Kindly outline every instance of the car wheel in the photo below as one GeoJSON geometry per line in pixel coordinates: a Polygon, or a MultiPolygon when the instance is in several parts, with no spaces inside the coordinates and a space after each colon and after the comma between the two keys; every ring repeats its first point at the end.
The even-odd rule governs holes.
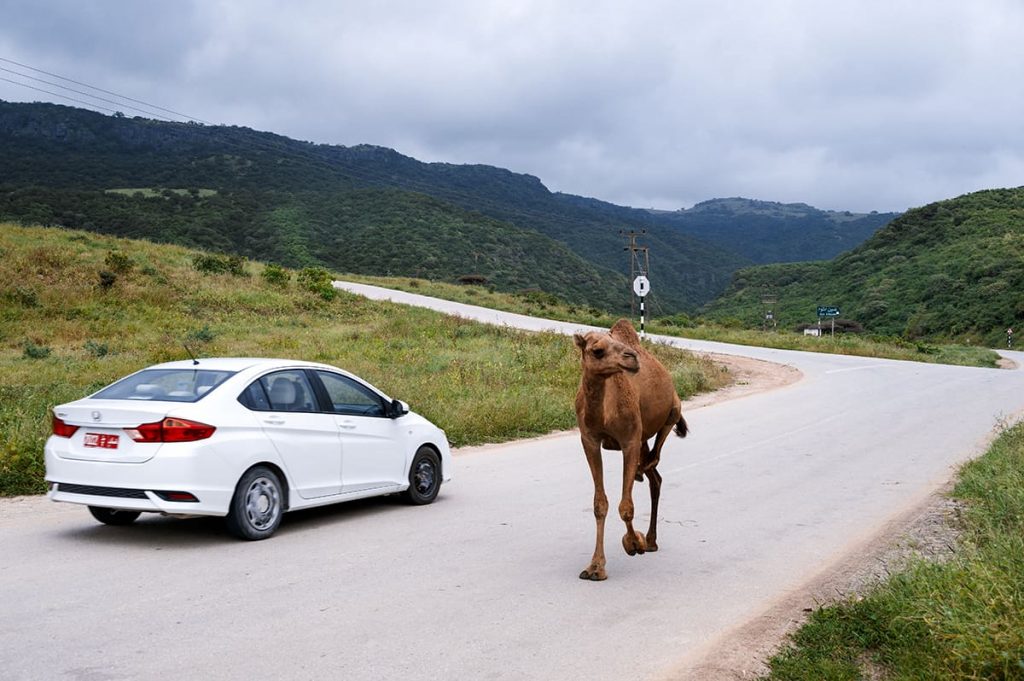
{"type": "Polygon", "coordinates": [[[258,466],[246,472],[237,484],[226,521],[227,530],[239,538],[250,540],[260,540],[270,537],[279,526],[283,513],[283,495],[281,483],[277,475],[270,469],[262,466],[258,466]]]}
{"type": "Polygon", "coordinates": [[[88,508],[93,517],[101,523],[114,526],[124,526],[133,523],[139,516],[142,512],[136,511],[121,510],[102,507],[90,506],[88,508]]]}
{"type": "Polygon", "coordinates": [[[437,496],[441,483],[441,469],[439,457],[432,448],[425,446],[419,448],[413,459],[409,474],[409,487],[404,494],[407,501],[415,505],[422,505],[431,503],[437,496]]]}

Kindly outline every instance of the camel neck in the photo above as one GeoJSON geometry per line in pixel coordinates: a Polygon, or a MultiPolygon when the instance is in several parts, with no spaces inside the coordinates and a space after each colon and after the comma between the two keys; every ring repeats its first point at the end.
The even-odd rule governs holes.
{"type": "Polygon", "coordinates": [[[603,376],[588,374],[584,373],[581,387],[584,397],[584,402],[587,414],[592,417],[596,417],[602,414],[607,381],[610,376],[603,376]]]}

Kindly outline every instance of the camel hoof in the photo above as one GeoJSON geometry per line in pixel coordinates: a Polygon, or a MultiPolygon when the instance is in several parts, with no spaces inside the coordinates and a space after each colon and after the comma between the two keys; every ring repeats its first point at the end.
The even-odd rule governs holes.
{"type": "Polygon", "coordinates": [[[646,542],[644,535],[634,531],[632,535],[627,532],[623,537],[622,542],[625,552],[631,556],[638,554],[644,554],[647,549],[646,542]]]}
{"type": "Polygon", "coordinates": [[[658,545],[656,541],[652,539],[647,539],[646,544],[646,552],[654,552],[658,551],[658,545]]]}
{"type": "Polygon", "coordinates": [[[606,571],[602,568],[591,568],[593,567],[583,570],[578,577],[583,580],[594,581],[602,581],[607,579],[606,571]]]}

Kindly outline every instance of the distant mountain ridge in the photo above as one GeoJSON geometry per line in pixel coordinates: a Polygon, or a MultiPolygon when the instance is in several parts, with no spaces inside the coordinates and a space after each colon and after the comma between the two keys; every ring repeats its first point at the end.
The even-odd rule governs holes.
{"type": "Polygon", "coordinates": [[[899,213],[856,213],[821,210],[803,203],[782,203],[734,197],[708,200],[678,211],[657,213],[660,217],[687,234],[735,250],[756,263],[789,262],[830,259],[857,246],[883,226],[898,217],[899,213]]]}
{"type": "MultiPolygon", "coordinates": [[[[114,116],[53,104],[0,103],[0,216],[228,250],[293,266],[315,263],[342,269],[359,260],[361,273],[405,275],[420,273],[450,280],[465,274],[481,274],[504,290],[536,286],[574,302],[619,310],[629,305],[629,260],[621,230],[646,230],[641,243],[650,248],[655,313],[694,309],[722,293],[736,269],[758,261],[745,253],[741,226],[728,238],[694,236],[677,217],[549,191],[537,177],[490,166],[421,162],[391,149],[371,145],[341,146],[309,143],[237,126],[210,126],[114,116]],[[109,190],[127,188],[193,190],[154,197],[111,195],[109,190]],[[398,257],[403,240],[416,245],[418,252],[398,257]],[[374,230],[387,232],[388,239],[362,237],[374,230]],[[381,272],[366,269],[390,262],[381,272]],[[197,196],[198,189],[212,190],[212,195],[197,196]],[[329,207],[346,206],[333,215],[329,207]]],[[[758,239],[779,240],[769,228],[758,239]]],[[[778,246],[791,258],[793,248],[778,246]]]]}

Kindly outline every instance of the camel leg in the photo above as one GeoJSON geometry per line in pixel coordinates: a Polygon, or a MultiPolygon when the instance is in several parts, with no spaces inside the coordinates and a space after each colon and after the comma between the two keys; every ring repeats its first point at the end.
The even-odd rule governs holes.
{"type": "Polygon", "coordinates": [[[643,441],[640,459],[640,463],[637,469],[634,479],[637,482],[642,482],[644,472],[649,467],[648,463],[651,456],[651,451],[646,440],[643,441]]]}
{"type": "Polygon", "coordinates": [[[678,419],[678,414],[677,416],[672,420],[659,431],[656,436],[654,446],[649,456],[645,460],[644,472],[650,469],[656,468],[660,461],[660,454],[666,440],[673,430],[678,419]]]}
{"type": "Polygon", "coordinates": [[[628,446],[623,446],[624,461],[622,495],[619,507],[619,513],[626,526],[626,532],[622,540],[623,547],[628,555],[644,554],[646,548],[645,536],[636,531],[633,526],[634,506],[632,499],[632,489],[640,462],[641,446],[635,441],[628,446]]]}
{"type": "Polygon", "coordinates": [[[648,531],[646,537],[646,551],[651,552],[658,550],[657,535],[658,506],[660,497],[660,492],[662,481],[662,477],[653,466],[646,471],[650,489],[651,501],[651,517],[648,531]]]}
{"type": "Polygon", "coordinates": [[[601,455],[600,442],[583,439],[583,446],[592,475],[595,489],[593,507],[596,524],[596,539],[594,552],[590,565],[580,573],[580,579],[596,581],[606,580],[607,576],[605,568],[606,562],[604,550],[604,535],[605,521],[608,509],[608,502],[603,483],[603,464],[601,455]]]}

